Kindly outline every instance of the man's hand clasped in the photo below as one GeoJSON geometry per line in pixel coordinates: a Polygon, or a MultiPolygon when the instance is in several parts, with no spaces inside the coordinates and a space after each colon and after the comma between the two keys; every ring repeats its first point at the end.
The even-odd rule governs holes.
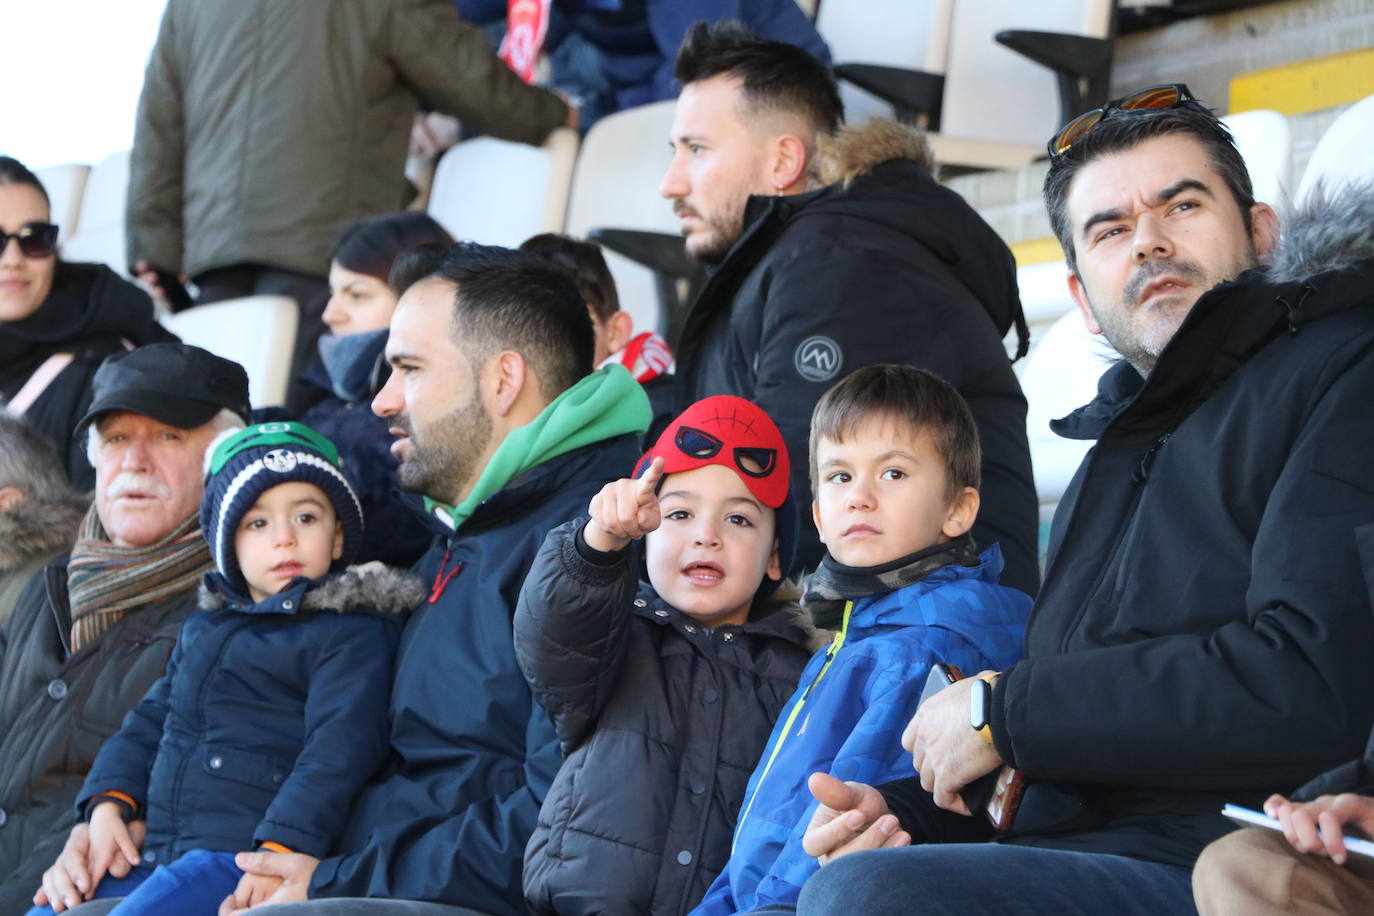
{"type": "Polygon", "coordinates": [[[984,675],[995,672],[982,672],[978,677],[961,679],[931,697],[920,706],[903,733],[901,741],[903,747],[912,753],[914,769],[919,773],[922,787],[932,794],[935,804],[944,809],[967,815],[971,814],[959,793],[966,786],[1004,764],[995,748],[969,725],[970,693],[975,682],[984,675]]]}

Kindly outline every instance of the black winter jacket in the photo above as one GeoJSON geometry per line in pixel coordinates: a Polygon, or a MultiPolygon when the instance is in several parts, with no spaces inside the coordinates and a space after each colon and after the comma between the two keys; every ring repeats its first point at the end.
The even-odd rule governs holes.
{"type": "Polygon", "coordinates": [[[43,872],[55,861],[75,820],[72,807],[102,744],[165,671],[183,619],[195,610],[195,589],[134,609],[74,655],[68,650],[71,619],[67,588],[67,558],[64,554],[31,580],[0,637],[0,913],[26,913],[43,872]]]}
{"type": "MultiPolygon", "coordinates": [[[[933,180],[922,140],[895,125],[874,122],[820,148],[822,179],[835,182],[820,190],[792,197],[752,197],[746,207],[744,234],[715,269],[690,310],[676,353],[675,413],[706,395],[733,394],[758,402],[777,423],[793,456],[791,489],[802,506],[809,500],[808,439],[812,409],[823,393],[850,371],[876,363],[906,363],[935,372],[955,386],[969,403],[982,440],[982,510],[972,533],[981,547],[1000,542],[1006,565],[1000,582],[1035,595],[1038,586],[1037,539],[1038,511],[1026,432],[1026,403],[1001,341],[1011,325],[1023,322],[1013,259],[1005,244],[962,198],[933,180]]],[[[805,526],[800,564],[814,569],[822,553],[815,531],[805,526]]]]}
{"type": "Polygon", "coordinates": [[[510,624],[523,579],[549,530],[578,515],[604,483],[624,475],[640,455],[638,436],[624,435],[571,451],[542,463],[481,503],[457,533],[431,516],[436,542],[415,567],[431,594],[408,621],[401,637],[390,707],[392,766],[360,796],[334,857],[323,860],[312,878],[311,897],[382,897],[451,903],[499,916],[524,913],[521,879],[522,856],[541,804],[562,760],[553,727],[532,697],[516,662],[510,624]]]}
{"type": "MultiPolygon", "coordinates": [[[[1362,757],[1349,761],[1314,778],[1292,794],[1292,798],[1299,801],[1309,801],[1319,796],[1346,793],[1374,796],[1374,731],[1371,732],[1362,757]]],[[[1370,594],[1374,597],[1374,523],[1357,530],[1356,538],[1370,594]]]]}
{"type": "Polygon", "coordinates": [[[399,629],[394,618],[422,602],[425,591],[413,574],[356,567],[319,580],[298,579],[289,589],[256,603],[233,591],[216,572],[207,575],[201,594],[202,611],[186,620],[166,672],[102,748],[76,802],[79,815],[102,794],[113,791],[132,797],[149,828],[143,850],[145,863],[169,863],[191,850],[242,852],[269,840],[317,858],[329,853],[356,794],[387,756],[386,708],[399,629]]]}
{"type": "Polygon", "coordinates": [[[1037,781],[1019,815],[1011,842],[1131,856],[1190,868],[1203,846],[1234,827],[1218,813],[1226,801],[1257,807],[1270,792],[1289,792],[1318,773],[1359,753],[1374,717],[1374,618],[1355,532],[1374,521],[1374,424],[1369,420],[1374,380],[1374,193],[1313,202],[1293,221],[1269,268],[1250,272],[1201,296],[1145,381],[1125,362],[1105,373],[1098,401],[1055,426],[1064,435],[1097,438],[1057,511],[1044,586],[1027,629],[1026,657],[998,680],[991,712],[992,734],[1000,755],[1037,781]]]}
{"type": "Polygon", "coordinates": [[[179,339],[156,322],[148,295],[101,264],[59,263],[49,296],[34,314],[15,322],[0,322],[0,401],[10,400],[51,355],[70,352],[74,357],[23,416],[53,441],[66,464],[69,479],[77,490],[84,491],[94,487],[94,472],[87,459],[85,438],[72,435],[75,423],[85,412],[91,401],[90,383],[95,371],[106,356],[132,346],[179,339]]]}
{"type": "Polygon", "coordinates": [[[725,864],[746,785],[778,716],[808,660],[815,631],[799,607],[775,602],[741,626],[703,627],[662,600],[648,584],[639,584],[640,552],[637,546],[612,555],[594,551],[579,537],[585,518],[551,531],[527,578],[515,616],[515,651],[536,698],[552,717],[566,760],[548,794],[525,856],[524,893],[537,913],[677,916],[693,908],[725,864]]]}

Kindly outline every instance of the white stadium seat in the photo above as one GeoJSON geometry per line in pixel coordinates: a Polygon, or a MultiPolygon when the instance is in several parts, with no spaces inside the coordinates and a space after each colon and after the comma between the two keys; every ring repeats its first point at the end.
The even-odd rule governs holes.
{"type": "Polygon", "coordinates": [[[1256,110],[1229,115],[1222,120],[1235,138],[1237,148],[1245,162],[1253,183],[1255,199],[1275,207],[1287,206],[1290,197],[1292,149],[1291,129],[1287,118],[1279,112],[1267,110],[1256,110]]]}
{"type": "Polygon", "coordinates": [[[130,151],[124,150],[113,154],[92,168],[86,180],[76,232],[61,245],[61,256],[68,261],[104,263],[121,275],[128,276],[125,231],[126,202],[129,181],[130,151]]]}
{"type": "MultiPolygon", "coordinates": [[[[631,229],[680,234],[680,222],[673,214],[671,202],[659,196],[660,185],[670,161],[670,134],[676,101],[665,101],[621,111],[599,120],[586,135],[574,175],[565,230],[572,236],[585,237],[590,230],[600,228],[631,229]]],[[[622,309],[630,313],[637,330],[655,330],[659,324],[658,296],[652,271],[608,250],[605,257],[615,280],[622,309]]]]}
{"type": "Polygon", "coordinates": [[[183,342],[202,347],[220,356],[241,363],[249,378],[250,402],[255,407],[279,406],[284,403],[290,378],[290,369],[298,322],[298,309],[294,300],[286,296],[260,295],[223,301],[191,308],[162,318],[162,324],[181,338],[183,342]]]}
{"type": "Polygon", "coordinates": [[[1348,107],[1326,130],[1313,152],[1298,188],[1297,201],[1301,203],[1319,182],[1330,188],[1353,182],[1374,182],[1374,157],[1370,152],[1370,141],[1374,136],[1374,94],[1348,107]]]}
{"type": "MultiPolygon", "coordinates": [[[[816,19],[817,30],[830,48],[835,65],[874,64],[913,70],[941,78],[946,72],[954,0],[825,0],[820,6],[816,19]]],[[[848,123],[857,124],[874,117],[891,118],[894,110],[890,104],[842,80],[840,89],[848,123]]]]}
{"type": "Polygon", "coordinates": [[[577,132],[560,127],[539,147],[484,136],[459,143],[443,155],[435,171],[426,211],[457,239],[516,248],[522,241],[537,233],[562,231],[578,147],[577,132]]]}
{"type": "Polygon", "coordinates": [[[59,225],[59,244],[65,243],[77,230],[84,191],[91,167],[83,164],[66,164],[37,169],[35,173],[44,186],[51,204],[51,221],[59,225]]]}

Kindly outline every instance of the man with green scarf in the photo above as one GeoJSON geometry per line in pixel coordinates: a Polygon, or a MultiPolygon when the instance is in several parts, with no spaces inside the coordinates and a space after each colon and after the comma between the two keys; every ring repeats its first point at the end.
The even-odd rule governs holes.
{"type": "MultiPolygon", "coordinates": [[[[77,795],[100,747],[164,671],[184,618],[195,609],[196,587],[211,561],[198,521],[204,449],[220,430],[242,426],[249,413],[248,382],[243,367],[198,348],[177,343],[158,343],[108,356],[93,375],[90,406],[74,433],[86,436],[96,483],[94,504],[80,523],[72,550],[38,571],[26,585],[0,637],[0,913],[26,912],[46,870],[69,841],[77,795]]],[[[69,843],[85,844],[85,833],[77,830],[69,843]]],[[[111,875],[127,871],[127,864],[111,866],[111,875]]]]}
{"type": "Polygon", "coordinates": [[[263,852],[239,855],[239,865],[251,872],[285,878],[270,903],[325,898],[264,910],[264,916],[319,913],[525,913],[521,882],[522,856],[542,800],[562,761],[553,727],[526,687],[513,650],[511,620],[521,584],[547,531],[583,512],[600,486],[633,468],[651,412],[646,394],[621,366],[593,372],[593,331],[575,283],[563,270],[526,253],[475,245],[455,247],[433,272],[405,290],[394,314],[386,352],[393,373],[372,407],[389,420],[402,486],[423,496],[423,512],[436,533],[434,544],[416,568],[431,589],[426,602],[410,617],[402,638],[390,709],[394,763],[362,793],[335,856],[321,861],[303,855],[263,852]]]}

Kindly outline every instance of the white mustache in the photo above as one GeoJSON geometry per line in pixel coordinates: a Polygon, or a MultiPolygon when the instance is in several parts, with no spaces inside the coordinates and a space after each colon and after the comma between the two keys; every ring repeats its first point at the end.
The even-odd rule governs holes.
{"type": "Polygon", "coordinates": [[[108,498],[115,499],[134,493],[151,496],[158,499],[169,499],[172,495],[171,489],[155,475],[132,472],[120,472],[107,489],[108,498]]]}

